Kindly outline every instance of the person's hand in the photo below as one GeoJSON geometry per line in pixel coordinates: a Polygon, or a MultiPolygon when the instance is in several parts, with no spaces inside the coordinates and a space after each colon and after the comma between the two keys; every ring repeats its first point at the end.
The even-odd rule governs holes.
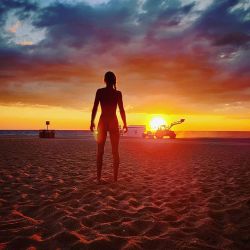
{"type": "Polygon", "coordinates": [[[128,129],[127,125],[124,125],[123,127],[124,133],[127,133],[128,129]]]}
{"type": "Polygon", "coordinates": [[[93,121],[90,126],[90,129],[93,133],[95,126],[94,122],[93,121]]]}

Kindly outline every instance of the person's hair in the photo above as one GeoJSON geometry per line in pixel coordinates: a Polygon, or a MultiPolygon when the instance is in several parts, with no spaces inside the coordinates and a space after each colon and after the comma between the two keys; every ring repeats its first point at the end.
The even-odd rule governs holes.
{"type": "Polygon", "coordinates": [[[109,71],[105,73],[104,80],[108,86],[109,85],[110,85],[114,87],[115,90],[116,88],[116,77],[114,73],[110,71],[109,71]]]}

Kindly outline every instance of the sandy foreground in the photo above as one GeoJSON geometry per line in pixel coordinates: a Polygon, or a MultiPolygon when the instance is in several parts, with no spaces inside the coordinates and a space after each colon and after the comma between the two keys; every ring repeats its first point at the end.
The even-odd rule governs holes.
{"type": "Polygon", "coordinates": [[[108,141],[105,153],[103,171],[104,184],[98,186],[95,181],[95,141],[90,139],[62,139],[10,138],[0,140],[0,249],[96,249],[100,250],[125,249],[250,249],[250,140],[160,140],[122,139],[120,145],[121,162],[118,183],[112,183],[112,159],[110,146],[108,141]]]}

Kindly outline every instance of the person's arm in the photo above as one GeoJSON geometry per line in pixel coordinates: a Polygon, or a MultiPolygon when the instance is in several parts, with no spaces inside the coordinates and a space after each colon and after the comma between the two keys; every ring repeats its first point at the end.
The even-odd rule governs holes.
{"type": "Polygon", "coordinates": [[[94,122],[96,115],[98,107],[99,101],[99,94],[98,90],[97,90],[94,103],[92,111],[91,120],[90,130],[93,132],[95,127],[95,123],[94,122]]]}
{"type": "Polygon", "coordinates": [[[127,132],[128,130],[126,120],[126,116],[123,104],[122,95],[121,91],[120,93],[119,91],[118,100],[118,104],[120,112],[121,117],[123,122],[123,126],[124,124],[123,128],[125,131],[123,132],[127,132]]]}

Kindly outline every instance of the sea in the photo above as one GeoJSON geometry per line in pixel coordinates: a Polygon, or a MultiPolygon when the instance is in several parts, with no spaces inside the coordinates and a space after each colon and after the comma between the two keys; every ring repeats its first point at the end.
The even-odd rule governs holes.
{"type": "MultiPolygon", "coordinates": [[[[241,138],[246,138],[250,139],[250,131],[175,131],[177,138],[241,138]]],[[[76,138],[81,139],[93,138],[93,134],[91,131],[87,130],[56,130],[56,138],[76,138]]],[[[39,130],[0,130],[0,137],[38,137],[39,133],[39,130]]],[[[139,135],[138,135],[138,137],[143,137],[139,135]]],[[[123,136],[126,137],[126,135],[123,136]]]]}
{"type": "MultiPolygon", "coordinates": [[[[87,130],[56,130],[55,132],[56,138],[84,138],[93,137],[93,133],[91,131],[87,130]]],[[[0,130],[0,137],[39,137],[39,130],[0,130]]]]}

